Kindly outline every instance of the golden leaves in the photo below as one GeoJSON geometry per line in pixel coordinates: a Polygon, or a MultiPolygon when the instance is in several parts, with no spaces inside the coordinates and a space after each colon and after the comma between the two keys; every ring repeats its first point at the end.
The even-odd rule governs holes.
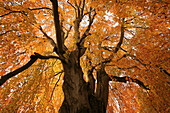
{"type": "MultiPolygon", "coordinates": [[[[151,90],[148,95],[137,86],[131,82],[127,84],[117,83],[111,83],[111,85],[108,110],[109,109],[111,113],[114,107],[117,112],[139,112],[144,108],[145,108],[143,112],[155,112],[154,107],[159,111],[162,112],[168,108],[167,104],[169,100],[168,88],[169,84],[168,76],[165,71],[169,72],[169,39],[168,6],[164,1],[160,2],[135,0],[94,0],[92,1],[88,0],[87,7],[92,7],[96,9],[97,14],[90,31],[91,35],[86,38],[85,46],[88,48],[81,60],[81,67],[86,71],[93,66],[99,63],[104,59],[112,55],[110,64],[106,64],[107,73],[122,76],[124,75],[140,79],[145,83],[149,85],[151,90]],[[120,39],[122,24],[124,24],[125,30],[125,36],[121,47],[117,53],[112,53],[120,39]],[[104,47],[107,47],[110,51],[103,49],[104,47]],[[122,23],[122,18],[125,18],[125,22],[122,23]],[[128,54],[130,56],[123,57],[128,54]],[[87,56],[90,59],[86,59],[87,56]]],[[[0,59],[0,73],[3,75],[19,67],[27,61],[29,60],[29,56],[35,51],[45,54],[52,54],[52,47],[42,38],[44,38],[43,34],[38,29],[41,24],[44,30],[51,38],[55,39],[55,32],[52,12],[50,8],[51,2],[47,1],[33,0],[29,1],[15,0],[16,6],[13,1],[6,2],[6,5],[1,3],[0,8],[1,21],[0,24],[0,46],[1,50],[0,59]],[[35,9],[41,7],[47,7],[43,9],[35,9]]],[[[52,102],[50,99],[51,93],[60,75],[53,76],[58,72],[63,71],[60,62],[52,60],[45,62],[39,60],[37,64],[16,77],[12,78],[1,90],[2,98],[0,104],[3,108],[2,112],[11,112],[15,109],[19,111],[24,110],[33,110],[29,112],[46,112],[47,109],[50,112],[57,112],[63,99],[62,88],[62,78],[53,94],[52,102]]],[[[60,14],[63,30],[67,29],[74,24],[73,22],[75,14],[73,8],[62,0],[60,3],[60,14]]],[[[70,49],[64,55],[65,58],[69,58],[70,53],[68,53],[76,48],[77,39],[73,40],[73,34],[74,30],[71,30],[68,37],[65,42],[66,46],[70,49]]],[[[81,36],[88,24],[88,18],[87,16],[80,27],[81,36]]],[[[72,4],[75,0],[70,0],[72,4]]],[[[81,0],[77,0],[78,5],[81,0]]]]}

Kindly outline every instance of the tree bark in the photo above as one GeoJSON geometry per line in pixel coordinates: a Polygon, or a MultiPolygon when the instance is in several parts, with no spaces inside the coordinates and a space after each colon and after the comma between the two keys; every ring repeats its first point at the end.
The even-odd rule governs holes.
{"type": "MultiPolygon", "coordinates": [[[[98,94],[95,92],[94,83],[94,79],[92,79],[88,82],[85,82],[84,78],[83,80],[83,74],[82,69],[78,61],[78,56],[77,51],[73,51],[70,55],[67,63],[63,63],[64,73],[64,81],[63,85],[64,99],[63,103],[59,111],[59,113],[105,113],[106,111],[108,96],[108,88],[109,78],[105,77],[101,77],[102,82],[99,82],[100,84],[98,89],[100,89],[100,93],[99,91],[98,94]]],[[[100,76],[103,76],[101,73],[100,76]]],[[[92,77],[92,76],[93,75],[89,76],[92,77]]],[[[88,73],[91,74],[93,73],[88,73]]]]}
{"type": "Polygon", "coordinates": [[[77,51],[73,51],[70,55],[67,63],[63,63],[64,73],[64,80],[63,87],[64,97],[64,101],[61,107],[59,112],[62,113],[84,113],[88,112],[89,108],[90,108],[89,104],[87,100],[88,100],[88,94],[87,85],[83,78],[83,73],[77,58],[78,58],[77,53],[77,51]]]}

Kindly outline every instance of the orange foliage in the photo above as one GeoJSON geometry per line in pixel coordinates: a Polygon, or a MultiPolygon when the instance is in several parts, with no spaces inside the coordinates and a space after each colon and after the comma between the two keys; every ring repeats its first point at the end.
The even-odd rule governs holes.
{"type": "MultiPolygon", "coordinates": [[[[104,59],[113,54],[112,61],[107,65],[106,70],[109,75],[120,76],[124,76],[124,75],[138,79],[149,85],[150,91],[146,91],[142,89],[137,85],[131,82],[126,84],[122,83],[110,82],[108,110],[109,113],[135,113],[142,112],[146,113],[153,112],[169,112],[169,107],[170,103],[169,98],[170,94],[169,87],[170,82],[169,75],[170,71],[169,62],[170,51],[169,28],[169,18],[168,0],[116,0],[86,0],[87,4],[86,3],[85,13],[89,12],[87,7],[91,7],[95,8],[97,15],[90,31],[91,35],[86,38],[85,45],[88,49],[85,54],[81,59],[81,63],[84,73],[91,67],[86,56],[90,58],[93,66],[99,63],[104,59]],[[122,25],[124,28],[124,38],[121,47],[117,53],[113,52],[120,39],[122,25]],[[109,51],[103,47],[109,47],[110,51],[109,51]]],[[[40,31],[39,26],[53,39],[55,40],[55,29],[53,19],[52,9],[50,0],[22,0],[0,0],[0,49],[0,75],[2,76],[20,67],[28,61],[30,56],[34,51],[45,55],[54,54],[51,46],[44,34],[40,31]]],[[[50,113],[58,111],[63,101],[62,82],[62,78],[63,76],[61,63],[57,60],[38,60],[33,66],[16,76],[7,81],[7,83],[0,88],[0,111],[5,113],[6,112],[50,112],[50,113]],[[62,72],[56,76],[58,72],[62,72]]],[[[60,18],[66,32],[73,24],[75,17],[74,8],[68,4],[65,0],[59,0],[59,6],[60,18]]],[[[76,47],[75,39],[73,39],[74,31],[72,28],[65,42],[65,44],[71,52],[76,47]]],[[[85,31],[88,21],[88,16],[84,16],[80,29],[81,33],[85,31]]],[[[70,0],[70,4],[74,4],[74,0],[70,0]]]]}

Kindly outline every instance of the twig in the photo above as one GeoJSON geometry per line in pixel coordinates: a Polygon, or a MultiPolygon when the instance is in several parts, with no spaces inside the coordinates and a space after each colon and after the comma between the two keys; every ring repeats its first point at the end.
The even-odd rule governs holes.
{"type": "MultiPolygon", "coordinates": [[[[57,74],[60,74],[59,78],[55,84],[55,87],[54,85],[52,93],[50,99],[51,100],[52,100],[53,94],[56,87],[57,85],[58,87],[58,83],[60,79],[63,72],[57,74]]],[[[56,76],[56,75],[55,74],[55,76],[56,76]]]]}

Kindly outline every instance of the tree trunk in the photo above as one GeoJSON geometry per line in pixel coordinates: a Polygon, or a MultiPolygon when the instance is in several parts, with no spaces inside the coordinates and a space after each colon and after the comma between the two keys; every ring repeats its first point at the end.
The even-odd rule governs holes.
{"type": "Polygon", "coordinates": [[[67,63],[63,63],[64,73],[64,81],[63,85],[64,99],[63,103],[59,111],[59,113],[105,113],[106,111],[107,103],[108,97],[107,99],[108,93],[108,84],[109,81],[106,80],[105,82],[107,82],[106,85],[101,85],[103,83],[100,83],[100,94],[98,92],[99,95],[96,94],[97,92],[95,94],[94,92],[95,88],[90,88],[91,84],[94,84],[94,80],[89,82],[85,82],[85,81],[83,78],[83,74],[82,69],[79,62],[78,58],[77,51],[73,51],[70,55],[67,63]],[[107,95],[105,99],[105,97],[100,97],[104,95],[104,93],[107,95]],[[101,92],[103,91],[107,91],[106,92],[101,92]]]}

